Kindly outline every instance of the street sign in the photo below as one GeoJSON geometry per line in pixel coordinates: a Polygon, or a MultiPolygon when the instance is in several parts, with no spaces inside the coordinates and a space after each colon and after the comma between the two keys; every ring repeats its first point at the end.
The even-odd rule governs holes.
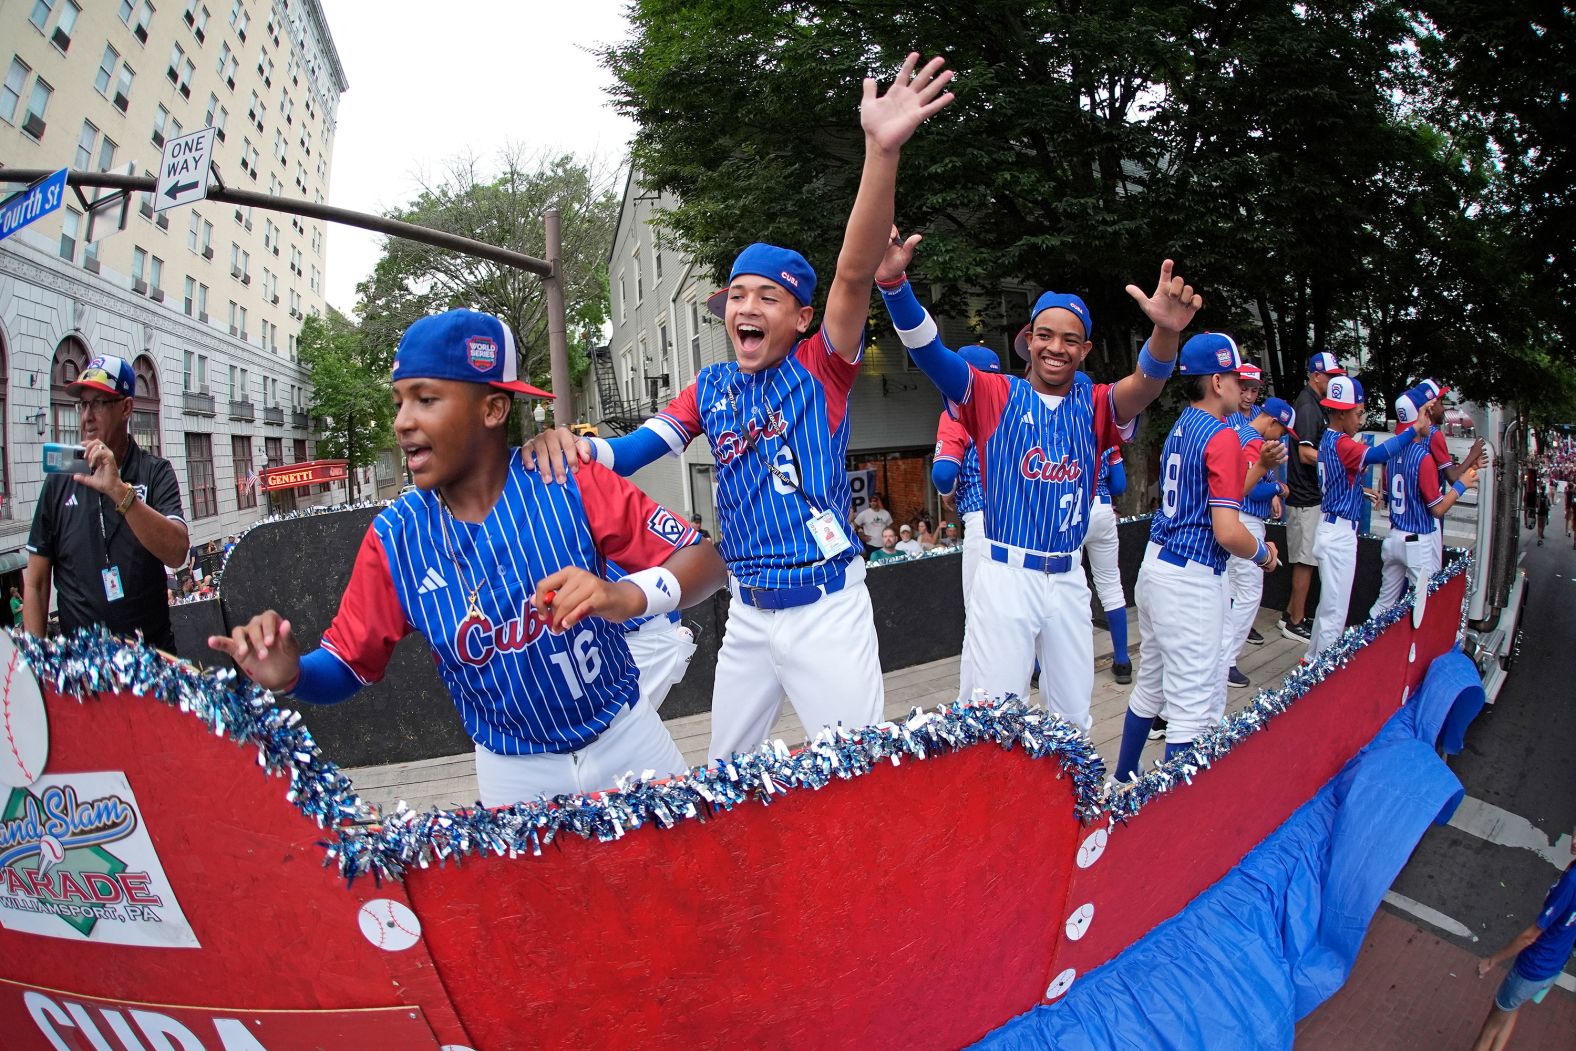
{"type": "Polygon", "coordinates": [[[215,131],[211,126],[198,131],[165,141],[155,194],[155,209],[160,211],[206,198],[210,173],[210,162],[215,131]]]}
{"type": "Polygon", "coordinates": [[[59,209],[64,203],[68,169],[62,169],[34,183],[0,203],[0,241],[45,215],[59,209]]]}

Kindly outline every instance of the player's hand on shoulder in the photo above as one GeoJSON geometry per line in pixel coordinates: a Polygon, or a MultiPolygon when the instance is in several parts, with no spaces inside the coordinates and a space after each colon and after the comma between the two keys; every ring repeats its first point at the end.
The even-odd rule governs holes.
{"type": "Polygon", "coordinates": [[[252,617],[248,622],[233,629],[229,635],[210,636],[207,643],[210,647],[229,656],[246,676],[266,689],[278,691],[292,687],[300,675],[300,660],[299,647],[288,621],[271,609],[252,617]]]}
{"type": "Polygon", "coordinates": [[[1146,295],[1138,286],[1130,284],[1125,287],[1127,292],[1157,328],[1174,333],[1179,333],[1186,329],[1199,309],[1203,306],[1203,299],[1184,278],[1174,273],[1174,262],[1167,258],[1162,264],[1155,291],[1152,295],[1146,295]]]}
{"type": "Polygon", "coordinates": [[[914,52],[908,55],[896,77],[885,93],[879,93],[875,78],[864,78],[861,108],[861,125],[868,142],[885,150],[897,150],[908,140],[923,121],[952,102],[954,95],[943,90],[956,74],[945,67],[945,60],[937,55],[919,68],[920,53],[914,52]]]}
{"type": "Polygon", "coordinates": [[[891,229],[891,236],[883,258],[877,269],[875,278],[878,282],[890,284],[903,278],[911,262],[917,247],[923,238],[922,234],[911,234],[905,239],[895,224],[891,229]]]}
{"type": "Polygon", "coordinates": [[[530,602],[550,631],[557,634],[570,629],[588,617],[594,616],[618,623],[640,616],[646,611],[646,596],[638,586],[622,581],[614,583],[578,567],[567,567],[550,574],[539,582],[530,602]]]}
{"type": "Polygon", "coordinates": [[[569,474],[577,473],[581,464],[590,462],[593,458],[590,442],[575,436],[568,428],[558,427],[543,431],[521,447],[522,464],[527,470],[536,469],[543,481],[555,481],[563,485],[569,474]]]}

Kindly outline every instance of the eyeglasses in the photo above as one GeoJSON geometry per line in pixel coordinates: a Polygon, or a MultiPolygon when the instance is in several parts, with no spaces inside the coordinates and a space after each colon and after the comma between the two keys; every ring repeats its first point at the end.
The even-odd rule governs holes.
{"type": "Polygon", "coordinates": [[[76,402],[80,413],[104,412],[107,407],[119,404],[126,399],[121,398],[111,399],[93,398],[95,399],[83,399],[76,402]]]}

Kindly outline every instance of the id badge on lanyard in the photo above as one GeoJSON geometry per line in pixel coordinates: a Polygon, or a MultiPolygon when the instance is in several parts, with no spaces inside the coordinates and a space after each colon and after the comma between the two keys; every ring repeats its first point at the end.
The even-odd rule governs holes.
{"type": "Polygon", "coordinates": [[[851,543],[832,511],[826,510],[815,514],[806,521],[806,526],[824,558],[829,559],[849,549],[851,543]]]}

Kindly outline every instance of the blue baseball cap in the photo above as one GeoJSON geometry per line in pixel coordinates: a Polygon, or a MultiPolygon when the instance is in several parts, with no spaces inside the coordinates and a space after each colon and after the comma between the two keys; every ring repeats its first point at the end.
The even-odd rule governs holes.
{"type": "Polygon", "coordinates": [[[517,356],[513,334],[507,325],[493,315],[466,309],[457,309],[419,319],[406,330],[397,349],[392,372],[392,380],[423,378],[485,384],[512,393],[544,398],[554,397],[550,393],[520,380],[517,375],[517,356]]]}
{"type": "Polygon", "coordinates": [[[132,397],[135,392],[135,377],[132,367],[125,359],[111,355],[98,355],[89,360],[87,367],[67,386],[67,393],[75,396],[85,389],[96,390],[119,397],[132,397]]]}
{"type": "Polygon", "coordinates": [[[1001,372],[1000,362],[996,352],[990,348],[979,344],[970,344],[959,349],[958,354],[970,365],[974,368],[984,372],[1001,372]]]}
{"type": "Polygon", "coordinates": [[[1239,349],[1233,338],[1224,333],[1206,332],[1191,337],[1183,346],[1178,356],[1178,371],[1181,375],[1196,376],[1238,372],[1244,362],[1239,349]]]}
{"type": "Polygon", "coordinates": [[[1261,407],[1263,412],[1281,424],[1292,437],[1297,438],[1294,429],[1295,411],[1292,405],[1283,399],[1275,397],[1267,398],[1261,407]]]}
{"type": "Polygon", "coordinates": [[[1345,371],[1341,366],[1337,358],[1331,353],[1324,351],[1313,353],[1308,362],[1308,374],[1344,375],[1345,371]]]}
{"type": "MultiPolygon", "coordinates": [[[[764,243],[754,243],[745,248],[735,259],[728,281],[729,286],[739,277],[745,275],[763,277],[784,287],[801,306],[810,306],[817,283],[816,274],[806,259],[797,251],[764,243]]],[[[728,288],[724,287],[707,298],[706,306],[718,318],[725,317],[728,288]]]]}
{"type": "Polygon", "coordinates": [[[1342,374],[1332,377],[1325,396],[1320,403],[1323,407],[1338,411],[1352,409],[1364,403],[1365,399],[1363,389],[1359,381],[1352,377],[1342,374]]]}
{"type": "Polygon", "coordinates": [[[1084,337],[1086,341],[1092,339],[1092,314],[1082,299],[1078,295],[1048,291],[1040,296],[1031,312],[1030,320],[1016,336],[1014,342],[1014,349],[1018,356],[1027,362],[1030,358],[1028,348],[1029,337],[1035,321],[1045,310],[1056,308],[1066,309],[1079,318],[1084,327],[1084,337]]]}

